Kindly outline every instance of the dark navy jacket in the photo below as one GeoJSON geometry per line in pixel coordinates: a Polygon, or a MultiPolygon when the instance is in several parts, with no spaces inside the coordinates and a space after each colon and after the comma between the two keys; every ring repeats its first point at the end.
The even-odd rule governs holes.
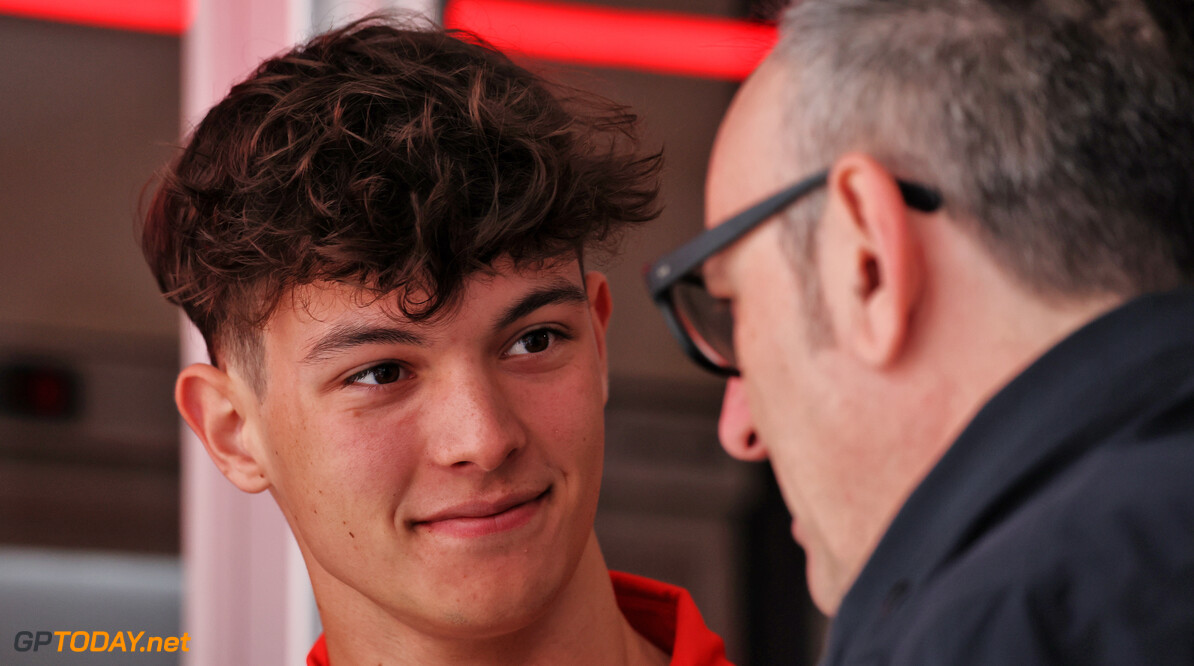
{"type": "Polygon", "coordinates": [[[1074,664],[1194,664],[1194,291],[1144,296],[1090,323],[1046,353],[984,406],[899,512],[838,609],[823,664],[977,665],[1074,664]]]}

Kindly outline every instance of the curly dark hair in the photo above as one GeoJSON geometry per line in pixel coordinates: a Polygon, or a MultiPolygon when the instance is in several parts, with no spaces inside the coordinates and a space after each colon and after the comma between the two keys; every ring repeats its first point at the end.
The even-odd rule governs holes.
{"type": "Polygon", "coordinates": [[[596,249],[612,250],[623,227],[656,218],[660,153],[639,153],[635,117],[624,107],[582,92],[548,84],[467,32],[399,27],[390,17],[373,16],[321,35],[264,63],[208,112],[175,162],[162,175],[142,226],[141,247],[165,297],[182,307],[204,336],[213,364],[233,356],[254,375],[260,356],[260,329],[294,287],[324,280],[348,284],[380,297],[404,288],[398,307],[410,320],[424,320],[455,306],[466,278],[506,256],[522,267],[596,249]]]}

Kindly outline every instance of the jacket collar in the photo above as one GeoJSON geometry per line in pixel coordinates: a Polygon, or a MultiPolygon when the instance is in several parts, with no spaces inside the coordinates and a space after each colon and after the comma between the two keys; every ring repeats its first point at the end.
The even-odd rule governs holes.
{"type": "Polygon", "coordinates": [[[919,589],[967,547],[1069,463],[1105,443],[1112,432],[1124,428],[1171,399],[1175,382],[1189,377],[1194,368],[1194,289],[1141,296],[1091,321],[1046,352],[985,404],[901,508],[843,601],[831,631],[825,662],[835,663],[880,621],[919,589]]]}

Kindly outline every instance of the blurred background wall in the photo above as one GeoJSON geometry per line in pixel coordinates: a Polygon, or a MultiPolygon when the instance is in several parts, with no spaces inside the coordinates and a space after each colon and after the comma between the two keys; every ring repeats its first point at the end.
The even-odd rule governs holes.
{"type": "MultiPolygon", "coordinates": [[[[126,606],[178,634],[188,627],[177,614],[145,610],[178,605],[181,598],[179,428],[170,395],[180,353],[177,313],[161,299],[136,247],[134,229],[142,188],[178,145],[183,48],[181,36],[0,15],[0,663],[23,663],[12,650],[14,632],[63,617],[102,617],[105,608],[126,606]],[[143,601],[115,602],[135,591],[143,601]]],[[[611,398],[608,413],[607,471],[597,529],[611,566],[689,586],[711,626],[726,637],[731,655],[742,664],[811,664],[819,648],[820,621],[804,593],[802,557],[788,536],[788,519],[766,467],[734,463],[719,449],[715,431],[721,383],[691,366],[671,339],[642,287],[641,266],[701,230],[704,170],[715,130],[737,84],[727,80],[527,59],[529,67],[632,106],[643,118],[645,144],[666,149],[663,217],[627,241],[623,256],[608,266],[616,307],[610,335],[611,398]]],[[[766,17],[774,8],[742,0],[603,0],[588,5],[740,19],[766,17]]],[[[314,2],[310,28],[321,29],[373,8],[377,2],[314,2]]],[[[163,655],[161,663],[177,663],[178,655],[163,655]]]]}

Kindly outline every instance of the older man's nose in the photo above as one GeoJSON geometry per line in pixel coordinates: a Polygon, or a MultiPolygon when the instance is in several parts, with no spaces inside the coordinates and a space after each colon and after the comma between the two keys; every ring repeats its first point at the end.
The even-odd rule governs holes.
{"type": "Polygon", "coordinates": [[[747,461],[759,461],[767,458],[767,451],[763,444],[758,440],[753,419],[748,408],[744,383],[741,378],[735,377],[727,380],[719,422],[719,437],[723,447],[732,457],[747,461]]]}

